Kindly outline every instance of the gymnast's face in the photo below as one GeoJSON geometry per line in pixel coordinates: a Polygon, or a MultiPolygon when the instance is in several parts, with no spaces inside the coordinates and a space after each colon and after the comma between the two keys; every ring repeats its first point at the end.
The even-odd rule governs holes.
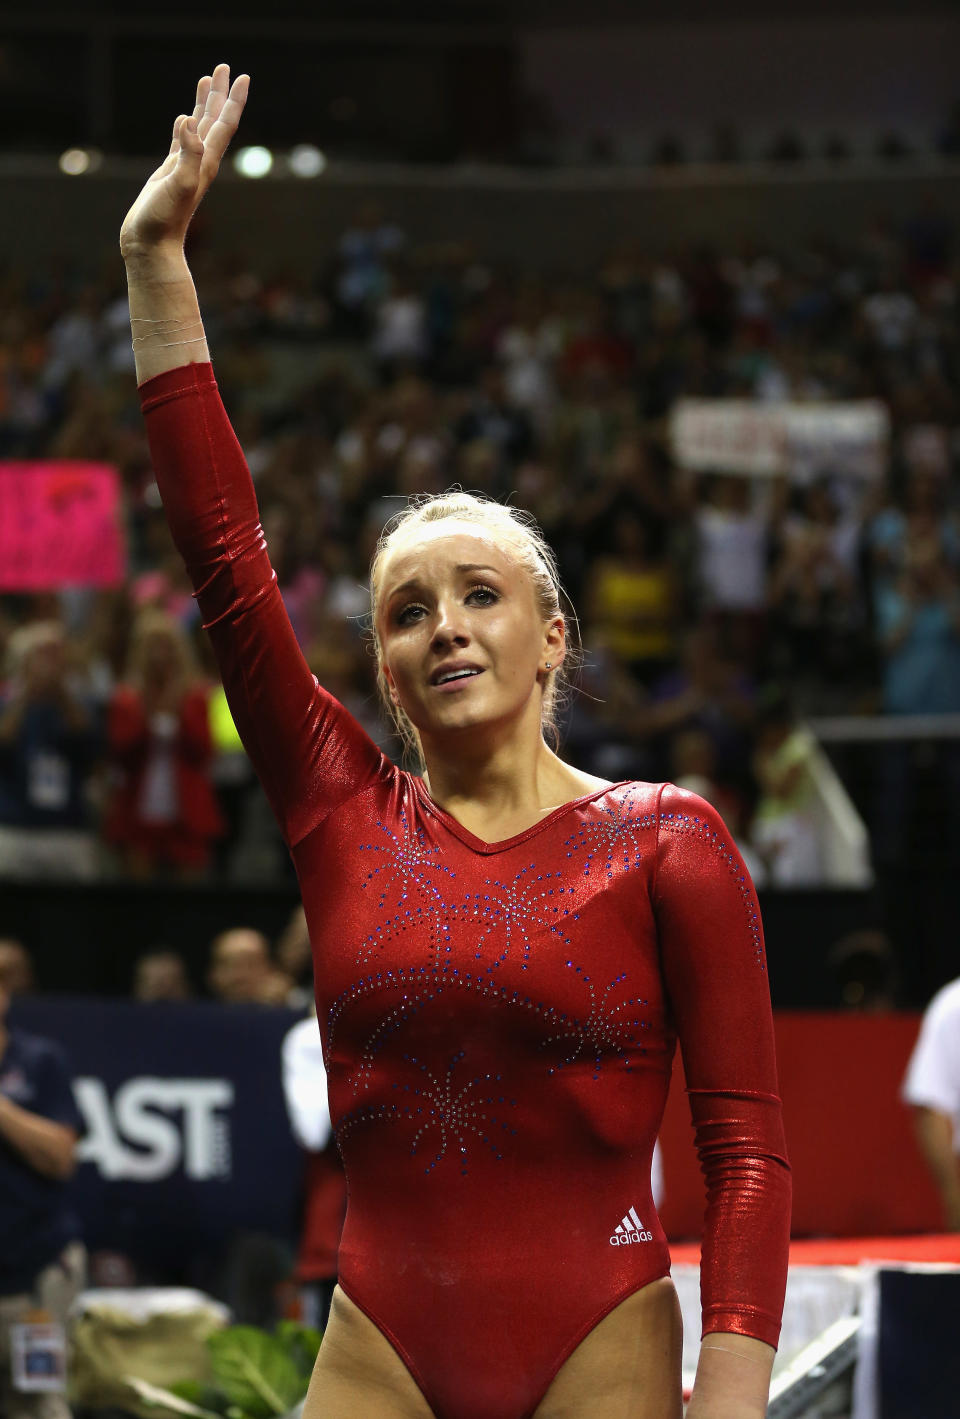
{"type": "Polygon", "coordinates": [[[385,678],[390,691],[419,732],[425,748],[455,732],[501,728],[505,734],[520,721],[529,721],[539,729],[546,661],[556,666],[562,658],[563,618],[543,622],[531,578],[517,554],[481,527],[451,518],[417,528],[415,540],[403,540],[387,554],[379,579],[377,626],[385,678]]]}

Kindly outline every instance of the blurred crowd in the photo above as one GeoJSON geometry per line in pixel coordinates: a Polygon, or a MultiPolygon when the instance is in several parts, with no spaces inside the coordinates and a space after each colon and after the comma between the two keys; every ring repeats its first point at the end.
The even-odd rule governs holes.
{"type": "MultiPolygon", "coordinates": [[[[801,718],[810,714],[960,712],[960,536],[954,474],[960,449],[960,257],[949,221],[930,208],[901,228],[881,220],[843,245],[824,241],[800,250],[675,251],[656,259],[626,241],[589,277],[504,270],[457,243],[418,245],[370,203],[313,272],[259,272],[198,242],[191,253],[218,379],[255,479],[267,540],[292,623],[314,671],[390,753],[398,750],[376,706],[367,622],[366,565],[382,527],[407,496],[462,485],[530,509],[554,546],[581,630],[585,661],[566,709],[565,752],[583,769],[612,778],[673,779],[702,793],[720,808],[761,882],[813,881],[804,843],[788,830],[809,791],[810,740],[801,718]],[[685,472],[672,458],[668,413],[681,397],[813,402],[882,399],[893,430],[886,476],[872,480],[828,468],[807,481],[685,472]]],[[[0,872],[26,874],[267,877],[290,870],[229,716],[183,571],[166,530],[138,410],[124,292],[114,266],[99,280],[73,272],[0,274],[0,460],[81,459],[115,464],[122,482],[129,571],[124,585],[105,591],[82,587],[0,596],[0,872]]],[[[886,785],[900,815],[909,793],[909,765],[886,785]]],[[[946,779],[960,779],[960,763],[945,754],[946,779]]]]}

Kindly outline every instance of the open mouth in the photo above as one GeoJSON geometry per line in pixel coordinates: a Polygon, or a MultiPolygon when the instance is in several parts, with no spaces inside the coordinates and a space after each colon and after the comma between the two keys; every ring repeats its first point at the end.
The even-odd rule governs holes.
{"type": "Polygon", "coordinates": [[[481,669],[474,667],[453,668],[439,672],[430,680],[433,686],[440,689],[452,689],[461,685],[483,673],[481,669]]]}

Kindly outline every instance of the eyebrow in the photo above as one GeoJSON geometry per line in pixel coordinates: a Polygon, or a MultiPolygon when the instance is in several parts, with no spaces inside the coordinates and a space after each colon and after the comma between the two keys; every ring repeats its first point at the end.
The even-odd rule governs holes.
{"type": "MultiPolygon", "coordinates": [[[[457,565],[454,569],[457,573],[484,572],[490,572],[496,575],[502,574],[501,569],[483,564],[466,563],[457,565]]],[[[414,576],[391,590],[388,596],[388,600],[404,592],[418,587],[422,584],[418,577],[414,576]]]]}

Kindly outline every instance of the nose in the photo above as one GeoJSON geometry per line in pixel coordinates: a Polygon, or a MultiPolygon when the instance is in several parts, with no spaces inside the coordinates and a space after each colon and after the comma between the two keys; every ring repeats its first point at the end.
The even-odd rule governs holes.
{"type": "Polygon", "coordinates": [[[433,649],[441,650],[450,645],[463,645],[468,643],[470,638],[466,626],[464,608],[456,601],[441,600],[437,605],[436,616],[433,632],[432,645],[433,649]]]}

